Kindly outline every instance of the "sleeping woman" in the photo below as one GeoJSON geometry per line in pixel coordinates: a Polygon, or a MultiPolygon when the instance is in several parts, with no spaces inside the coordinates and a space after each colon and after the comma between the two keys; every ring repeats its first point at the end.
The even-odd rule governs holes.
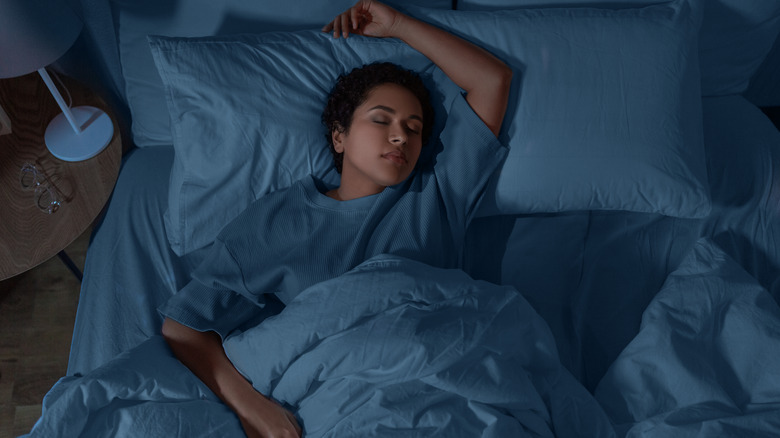
{"type": "Polygon", "coordinates": [[[397,37],[429,58],[466,93],[453,101],[440,140],[443,148],[431,165],[417,166],[419,156],[432,130],[433,111],[426,89],[417,74],[388,63],[370,64],[341,76],[333,88],[323,115],[329,146],[341,177],[338,187],[329,187],[311,175],[286,189],[271,193],[256,201],[220,232],[203,264],[193,274],[193,279],[159,310],[166,317],[161,330],[175,355],[237,414],[248,437],[300,436],[302,431],[293,413],[259,392],[233,367],[221,344],[226,335],[256,317],[266,304],[265,294],[273,294],[285,304],[308,286],[341,275],[377,254],[394,254],[444,268],[461,268],[464,234],[488,179],[507,154],[506,149],[497,139],[507,104],[512,71],[490,53],[462,39],[403,14],[381,3],[363,0],[340,15],[322,29],[337,38],[355,34],[379,38],[397,37]]]}

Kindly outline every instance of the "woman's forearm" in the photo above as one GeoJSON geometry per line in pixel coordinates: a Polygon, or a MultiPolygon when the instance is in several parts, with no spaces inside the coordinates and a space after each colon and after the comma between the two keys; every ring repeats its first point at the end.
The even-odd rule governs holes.
{"type": "Polygon", "coordinates": [[[513,72],[507,65],[485,50],[453,34],[399,12],[377,1],[361,0],[322,28],[323,32],[333,32],[333,38],[348,37],[350,32],[375,37],[394,37],[400,39],[433,61],[444,73],[467,93],[466,98],[470,106],[496,136],[499,132],[507,106],[513,72]]]}
{"type": "Polygon", "coordinates": [[[412,17],[405,15],[401,15],[392,30],[392,36],[402,40],[429,58],[440,68],[457,84],[467,92],[483,87],[490,86],[490,82],[500,82],[511,76],[512,72],[504,63],[487,51],[453,34],[412,17]]]}
{"type": "Polygon", "coordinates": [[[301,437],[301,430],[292,414],[276,403],[255,390],[251,383],[244,378],[232,364],[225,353],[220,336],[214,332],[200,332],[167,318],[163,324],[163,335],[176,357],[202,381],[227,405],[237,414],[248,437],[252,438],[257,437],[288,436],[301,437]]]}
{"type": "Polygon", "coordinates": [[[242,394],[247,394],[249,390],[256,392],[249,382],[237,371],[225,354],[219,335],[214,332],[199,332],[170,319],[166,319],[163,325],[163,335],[176,357],[213,391],[216,395],[232,408],[237,411],[241,409],[242,394]]]}
{"type": "Polygon", "coordinates": [[[489,52],[448,32],[409,16],[401,15],[393,27],[392,36],[401,39],[433,61],[450,79],[467,92],[468,103],[496,135],[499,130],[507,105],[508,93],[513,73],[509,67],[489,52]]]}

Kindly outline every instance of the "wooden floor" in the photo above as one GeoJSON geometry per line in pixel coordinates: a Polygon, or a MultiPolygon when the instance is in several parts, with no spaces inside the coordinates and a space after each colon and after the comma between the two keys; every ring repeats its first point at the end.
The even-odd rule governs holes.
{"type": "MultiPolygon", "coordinates": [[[[43,264],[19,276],[0,282],[0,438],[9,438],[28,433],[40,415],[43,396],[59,378],[65,375],[78,298],[80,283],[67,267],[56,256],[43,264]]],[[[79,268],[83,270],[90,229],[65,250],[79,268]]]]}

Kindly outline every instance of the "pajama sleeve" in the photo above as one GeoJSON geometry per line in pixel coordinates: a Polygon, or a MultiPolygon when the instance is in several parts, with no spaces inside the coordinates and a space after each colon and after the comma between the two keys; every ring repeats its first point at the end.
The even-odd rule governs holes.
{"type": "Polygon", "coordinates": [[[239,292],[245,289],[242,273],[237,263],[224,244],[218,238],[213,245],[208,255],[200,266],[194,271],[192,280],[159,309],[160,314],[198,331],[216,331],[223,339],[233,330],[257,315],[265,304],[265,300],[261,297],[256,301],[251,301],[239,292]]]}
{"type": "Polygon", "coordinates": [[[503,161],[508,152],[508,148],[500,143],[498,139],[471,108],[462,94],[452,102],[445,126],[440,135],[440,140],[442,149],[436,157],[434,171],[440,191],[448,212],[450,224],[460,224],[465,228],[473,217],[478,204],[490,178],[503,161]]]}

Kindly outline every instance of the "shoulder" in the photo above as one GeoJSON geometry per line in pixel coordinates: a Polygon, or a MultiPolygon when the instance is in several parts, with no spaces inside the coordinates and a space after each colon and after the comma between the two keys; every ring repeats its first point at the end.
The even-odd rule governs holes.
{"type": "Polygon", "coordinates": [[[219,234],[219,238],[224,241],[228,241],[232,236],[244,236],[248,230],[254,229],[268,221],[269,218],[291,208],[295,209],[300,207],[304,202],[305,196],[304,180],[300,180],[287,187],[278,189],[265,194],[250,203],[247,207],[225,226],[219,234]]]}

